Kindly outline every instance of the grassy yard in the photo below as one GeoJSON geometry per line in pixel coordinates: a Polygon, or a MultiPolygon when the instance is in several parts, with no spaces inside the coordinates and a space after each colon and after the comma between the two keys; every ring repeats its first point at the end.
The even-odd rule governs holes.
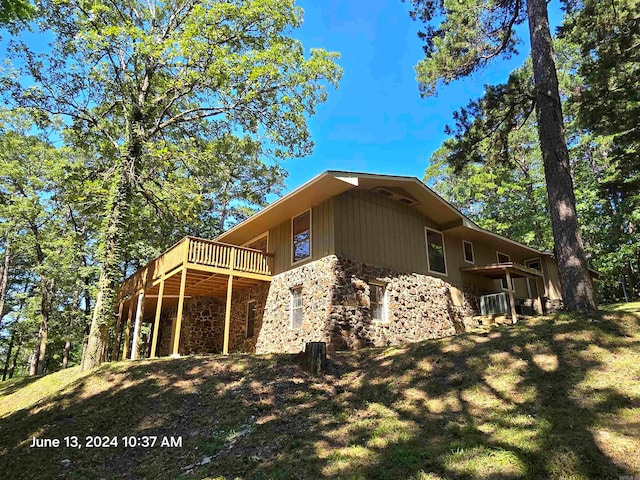
{"type": "Polygon", "coordinates": [[[72,370],[37,379],[26,379],[0,384],[0,477],[10,479],[35,478],[234,479],[322,478],[367,479],[599,479],[640,478],[640,303],[604,307],[601,312],[587,316],[562,315],[528,320],[517,324],[399,348],[371,349],[335,354],[323,379],[313,379],[301,371],[294,356],[281,355],[265,356],[190,357],[105,365],[88,375],[72,370]],[[29,448],[33,437],[56,439],[76,435],[83,444],[86,436],[118,437],[118,446],[99,448],[29,448]],[[122,436],[182,437],[182,447],[126,448],[122,436]]]}

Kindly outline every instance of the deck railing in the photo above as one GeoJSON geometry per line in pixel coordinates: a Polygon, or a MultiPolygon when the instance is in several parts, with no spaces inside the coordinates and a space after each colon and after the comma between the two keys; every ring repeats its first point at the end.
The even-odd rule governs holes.
{"type": "Polygon", "coordinates": [[[214,267],[232,271],[241,276],[243,272],[271,276],[273,267],[273,254],[266,253],[259,250],[221,243],[210,240],[193,237],[185,237],[158,257],[139,269],[123,282],[120,292],[121,298],[147,287],[163,275],[167,274],[184,264],[196,269],[198,265],[214,267]]]}
{"type": "Polygon", "coordinates": [[[216,242],[210,240],[195,238],[189,238],[188,262],[194,264],[198,264],[228,269],[243,272],[271,275],[272,268],[271,263],[272,255],[258,250],[216,242]]]}

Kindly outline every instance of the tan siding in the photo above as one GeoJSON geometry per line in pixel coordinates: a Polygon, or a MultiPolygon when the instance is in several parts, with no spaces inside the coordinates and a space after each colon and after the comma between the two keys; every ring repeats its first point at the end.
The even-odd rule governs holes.
{"type": "Polygon", "coordinates": [[[337,207],[335,211],[336,225],[336,252],[349,258],[377,265],[384,265],[404,271],[415,271],[419,273],[427,273],[423,226],[431,223],[412,208],[370,192],[361,192],[351,191],[334,198],[337,207]]]}
{"type": "MultiPolygon", "coordinates": [[[[335,253],[359,261],[388,267],[407,272],[414,272],[442,278],[455,285],[467,284],[477,286],[481,291],[494,292],[502,291],[499,282],[476,275],[460,272],[461,267],[470,266],[463,260],[462,239],[469,240],[461,232],[447,231],[443,232],[445,244],[447,268],[447,276],[442,276],[428,271],[424,226],[439,230],[437,225],[413,208],[399,203],[372,192],[352,190],[344,193],[334,198],[335,240],[335,253]]],[[[496,248],[490,238],[485,241],[472,240],[475,264],[480,265],[497,263],[496,248]]],[[[516,295],[520,297],[527,297],[526,279],[515,279],[516,295]]],[[[513,252],[505,251],[515,262],[524,263],[525,258],[514,255],[513,252]]]]}
{"type": "MultiPolygon", "coordinates": [[[[334,253],[335,249],[334,224],[334,200],[330,199],[312,208],[312,256],[308,261],[316,260],[323,257],[334,253]]],[[[293,268],[291,264],[291,219],[290,219],[274,227],[269,231],[270,239],[269,251],[274,254],[274,274],[278,274],[293,268]]],[[[296,267],[305,262],[301,262],[295,265],[296,267]]]]}
{"type": "Polygon", "coordinates": [[[287,270],[290,263],[291,253],[291,228],[290,221],[286,221],[271,229],[269,234],[270,236],[270,242],[269,249],[271,253],[274,253],[274,274],[276,274],[287,270]]]}
{"type": "Polygon", "coordinates": [[[542,265],[545,277],[545,286],[546,296],[552,300],[561,299],[561,290],[557,265],[556,260],[546,257],[542,259],[542,265]]]}

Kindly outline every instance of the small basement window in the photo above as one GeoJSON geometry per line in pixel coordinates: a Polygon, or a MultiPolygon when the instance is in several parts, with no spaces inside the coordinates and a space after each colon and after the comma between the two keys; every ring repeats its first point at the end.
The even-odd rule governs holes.
{"type": "Polygon", "coordinates": [[[428,268],[430,272],[447,275],[446,266],[444,238],[441,232],[425,227],[426,242],[427,250],[428,268]]]}
{"type": "Polygon", "coordinates": [[[311,257],[311,211],[309,210],[292,219],[292,262],[295,263],[311,257]]]}
{"type": "Polygon", "coordinates": [[[464,258],[465,262],[474,264],[474,258],[473,245],[471,242],[463,240],[462,242],[463,246],[463,250],[464,258]]]}
{"type": "Polygon", "coordinates": [[[369,284],[370,294],[370,306],[371,316],[373,321],[383,322],[387,320],[386,307],[386,289],[384,285],[376,284],[369,284]]]}
{"type": "Polygon", "coordinates": [[[249,301],[247,304],[246,338],[251,338],[254,336],[255,318],[255,301],[249,301]]]}
{"type": "Polygon", "coordinates": [[[303,317],[303,308],[304,304],[303,302],[302,287],[298,287],[291,289],[291,329],[300,329],[302,325],[303,317]]]}

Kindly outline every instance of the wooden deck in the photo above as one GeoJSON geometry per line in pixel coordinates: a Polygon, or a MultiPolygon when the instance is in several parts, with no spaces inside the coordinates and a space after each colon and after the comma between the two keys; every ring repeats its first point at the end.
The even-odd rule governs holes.
{"type": "Polygon", "coordinates": [[[164,277],[165,282],[164,291],[165,295],[179,295],[180,279],[177,274],[184,268],[190,271],[187,287],[191,295],[202,295],[217,296],[222,285],[226,290],[226,275],[233,274],[242,283],[242,279],[246,279],[245,284],[255,284],[259,281],[270,281],[273,267],[273,255],[249,248],[225,244],[194,237],[185,237],[161,255],[138,270],[124,281],[120,290],[119,299],[122,301],[143,291],[153,294],[164,277]]]}
{"type": "Polygon", "coordinates": [[[146,319],[153,320],[153,333],[151,356],[155,358],[162,308],[177,304],[177,315],[172,327],[172,355],[178,355],[184,303],[185,298],[204,296],[226,299],[223,353],[228,353],[231,305],[232,294],[271,280],[273,268],[273,255],[259,250],[192,237],[185,237],[161,255],[138,270],[124,281],[120,290],[118,300],[119,305],[115,339],[111,359],[122,357],[136,359],[141,325],[146,319]],[[133,325],[133,337],[130,351],[129,344],[133,325]]]}

